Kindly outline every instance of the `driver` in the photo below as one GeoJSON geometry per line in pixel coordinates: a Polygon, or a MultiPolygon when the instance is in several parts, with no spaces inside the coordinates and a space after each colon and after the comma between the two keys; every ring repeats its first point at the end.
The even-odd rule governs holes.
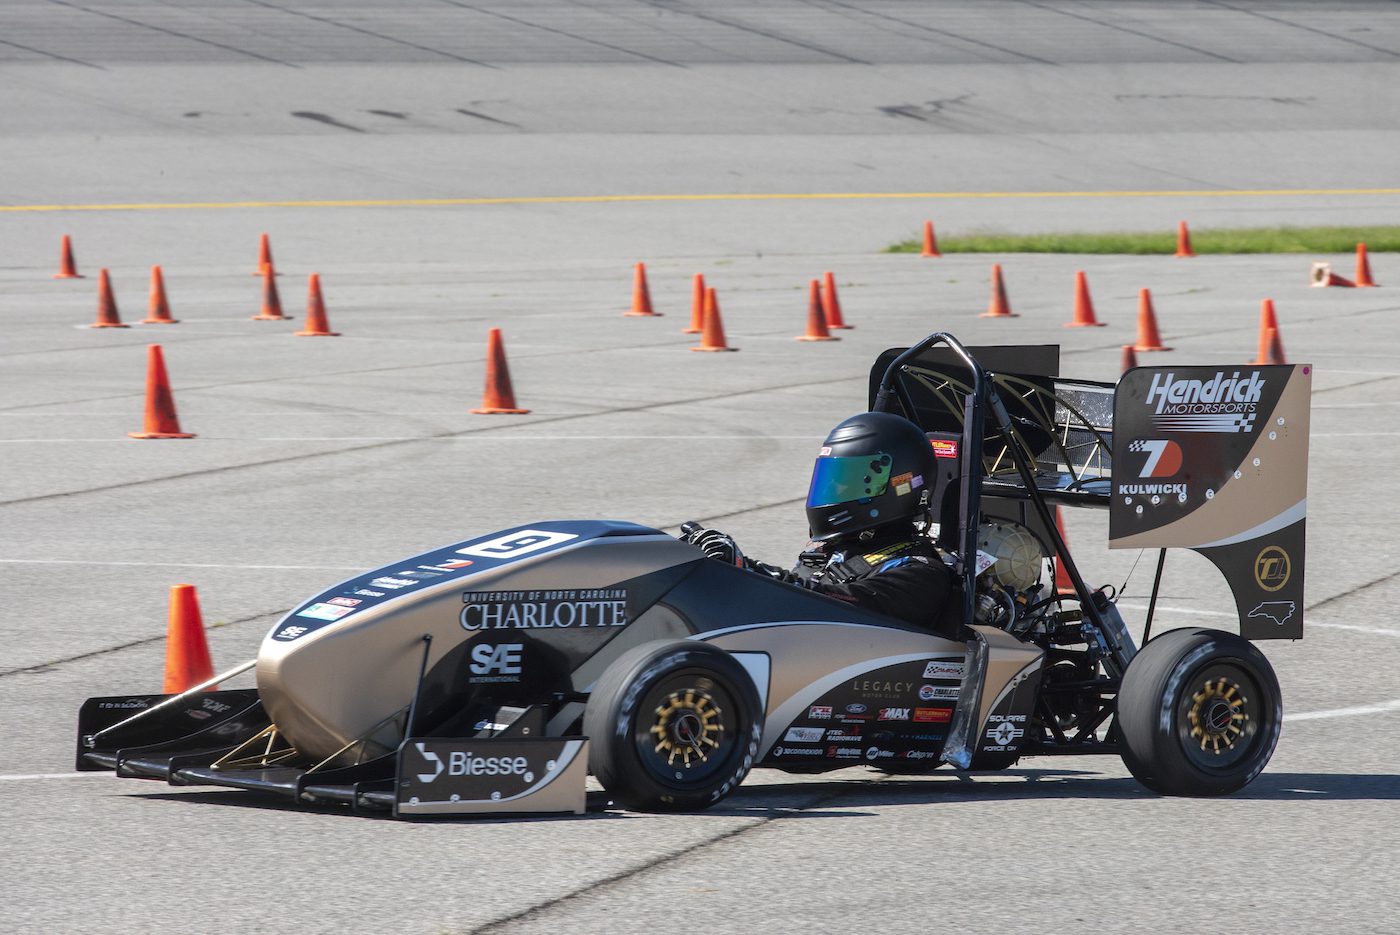
{"type": "Polygon", "coordinates": [[[691,522],[681,526],[684,540],[700,548],[706,556],[952,636],[959,630],[958,621],[945,619],[945,608],[953,591],[953,574],[921,527],[928,523],[929,486],[934,474],[934,458],[927,436],[908,419],[889,413],[865,412],[845,420],[829,433],[815,463],[806,504],[811,540],[792,572],[745,557],[730,535],[691,522]]]}

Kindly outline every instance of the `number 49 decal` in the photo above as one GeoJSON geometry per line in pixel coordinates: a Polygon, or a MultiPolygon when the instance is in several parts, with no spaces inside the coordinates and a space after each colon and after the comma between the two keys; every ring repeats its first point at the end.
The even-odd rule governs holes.
{"type": "Polygon", "coordinates": [[[499,559],[512,558],[572,540],[578,538],[577,534],[527,529],[509,534],[481,543],[456,550],[457,554],[499,559]]]}

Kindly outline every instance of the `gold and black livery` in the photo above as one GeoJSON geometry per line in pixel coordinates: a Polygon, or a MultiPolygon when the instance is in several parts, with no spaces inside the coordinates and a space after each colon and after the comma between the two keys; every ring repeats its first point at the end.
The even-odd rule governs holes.
{"type": "Polygon", "coordinates": [[[920,494],[917,524],[957,580],[953,627],[941,633],[704,557],[698,549],[659,530],[620,521],[539,521],[440,547],[339,582],[290,610],[265,636],[254,659],[182,695],[110,695],[86,701],[78,717],[76,767],[183,785],[211,785],[262,792],[295,806],[384,811],[406,818],[589,809],[588,774],[622,806],[650,810],[704,809],[733,793],[753,767],[813,773],[860,765],[887,772],[1000,769],[1030,755],[1118,754],[1143,784],[1163,794],[1214,795],[1238,790],[1264,769],[1277,740],[1282,708],[1277,679],[1248,639],[1216,629],[1176,629],[1151,638],[1152,610],[1143,621],[1140,650],[1108,590],[1089,587],[1055,526],[1055,506],[1109,509],[1111,545],[1157,550],[1159,575],[1168,548],[1194,548],[1214,561],[1232,585],[1245,638],[1301,637],[1309,367],[1141,368],[1116,385],[1060,378],[1056,347],[969,349],[944,332],[909,347],[883,353],[872,370],[870,409],[904,415],[923,430],[933,457],[930,471],[899,483],[920,494]],[[255,689],[216,691],[213,685],[251,669],[255,689]],[[1055,588],[1055,562],[1073,593],[1055,588]]]}

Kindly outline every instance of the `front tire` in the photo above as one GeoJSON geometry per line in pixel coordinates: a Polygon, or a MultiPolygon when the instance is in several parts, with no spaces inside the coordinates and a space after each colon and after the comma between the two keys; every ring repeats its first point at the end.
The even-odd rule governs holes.
{"type": "Polygon", "coordinates": [[[761,702],[751,677],[729,653],[701,642],[679,640],[650,642],[627,651],[612,663],[596,683],[585,712],[583,730],[590,739],[590,770],[615,800],[630,809],[645,811],[695,811],[712,806],[737,788],[757,760],[763,725],[761,702]]]}
{"type": "Polygon", "coordinates": [[[1234,792],[1251,782],[1264,768],[1276,747],[1282,722],[1281,692],[1274,671],[1262,653],[1249,641],[1224,631],[1194,628],[1170,631],[1148,642],[1130,664],[1117,699],[1117,719],[1125,765],[1144,786],[1163,795],[1212,796],[1234,792]]]}

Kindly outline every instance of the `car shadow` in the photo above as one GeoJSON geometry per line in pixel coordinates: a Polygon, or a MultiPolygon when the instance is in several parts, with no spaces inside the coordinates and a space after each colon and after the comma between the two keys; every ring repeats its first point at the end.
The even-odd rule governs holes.
{"type": "MultiPolygon", "coordinates": [[[[880,776],[762,782],[744,786],[720,804],[691,817],[802,818],[806,819],[874,817],[871,808],[958,802],[1021,800],[1125,800],[1162,798],[1128,777],[1114,777],[1086,770],[1054,769],[1012,769],[985,773],[956,773],[944,770],[916,776],[880,776]]],[[[1400,774],[1265,773],[1243,790],[1225,798],[1236,801],[1390,801],[1400,799],[1400,774]]],[[[125,796],[187,805],[232,807],[283,812],[308,812],[346,818],[390,819],[390,813],[331,805],[301,806],[284,799],[237,790],[153,792],[135,788],[125,796]]],[[[589,791],[586,814],[533,814],[414,817],[415,822],[456,821],[479,824],[611,819],[624,820],[644,817],[615,804],[606,792],[589,791]]]]}

